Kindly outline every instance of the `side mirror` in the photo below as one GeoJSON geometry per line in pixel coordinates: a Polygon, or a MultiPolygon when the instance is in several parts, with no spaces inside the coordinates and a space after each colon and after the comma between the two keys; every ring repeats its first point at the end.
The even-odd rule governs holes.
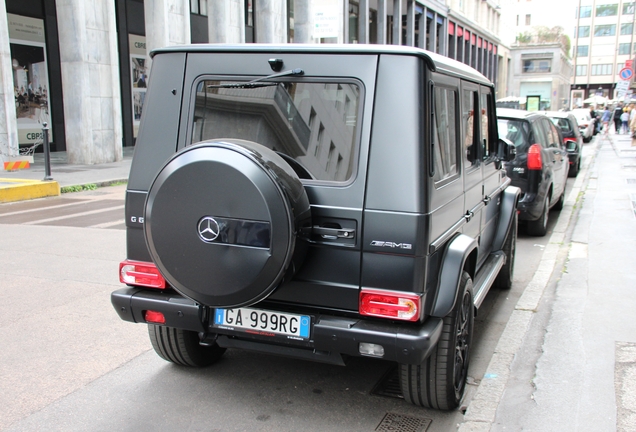
{"type": "Polygon", "coordinates": [[[498,143],[498,149],[497,156],[499,160],[504,161],[509,161],[513,160],[516,156],[516,148],[513,143],[509,140],[505,138],[499,138],[498,143]]]}

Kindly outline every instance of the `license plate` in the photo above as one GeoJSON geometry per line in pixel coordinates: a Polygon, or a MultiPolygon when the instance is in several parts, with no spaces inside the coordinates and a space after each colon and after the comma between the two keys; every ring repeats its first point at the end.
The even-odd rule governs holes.
{"type": "Polygon", "coordinates": [[[234,309],[215,309],[214,325],[220,328],[231,330],[239,330],[247,333],[265,336],[275,336],[282,335],[292,339],[308,339],[310,332],[310,323],[311,321],[309,316],[276,312],[249,308],[238,308],[234,309]]]}

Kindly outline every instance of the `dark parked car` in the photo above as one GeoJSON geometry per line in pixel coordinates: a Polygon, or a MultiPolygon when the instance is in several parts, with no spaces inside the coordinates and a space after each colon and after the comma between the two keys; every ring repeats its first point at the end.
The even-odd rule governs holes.
{"type": "Polygon", "coordinates": [[[399,363],[402,393],[408,402],[438,409],[457,408],[465,388],[472,341],[474,314],[491,287],[511,288],[514,266],[519,188],[511,186],[502,164],[514,157],[514,147],[498,138],[493,84],[473,69],[444,57],[415,48],[389,46],[275,45],[183,45],[154,51],[152,71],[126,193],[127,259],[120,264],[120,280],[128,286],[112,293],[112,303],[123,320],[147,324],[153,348],[159,356],[178,365],[204,367],[219,359],[228,347],[344,365],[349,356],[364,356],[399,363]]]}
{"type": "Polygon", "coordinates": [[[568,154],[569,164],[569,169],[568,173],[569,177],[576,177],[580,169],[581,163],[581,152],[583,144],[583,139],[578,126],[576,117],[572,114],[568,112],[554,111],[542,112],[548,116],[561,132],[563,137],[563,141],[568,154]]]}
{"type": "Polygon", "coordinates": [[[561,133],[547,116],[538,112],[504,109],[497,109],[499,135],[509,140],[515,145],[517,153],[515,159],[505,164],[507,173],[512,180],[512,184],[521,188],[522,195],[518,205],[520,221],[525,221],[528,234],[538,236],[546,235],[549,209],[561,210],[565,199],[565,190],[569,167],[568,156],[561,133]]]}

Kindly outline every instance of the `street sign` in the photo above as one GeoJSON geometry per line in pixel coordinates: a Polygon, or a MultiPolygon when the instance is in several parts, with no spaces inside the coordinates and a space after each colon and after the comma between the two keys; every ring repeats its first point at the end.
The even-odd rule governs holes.
{"type": "Polygon", "coordinates": [[[616,83],[616,91],[621,92],[626,92],[629,88],[629,82],[627,81],[621,81],[616,83]]]}
{"type": "Polygon", "coordinates": [[[630,80],[633,74],[633,72],[630,68],[625,67],[621,69],[619,73],[619,77],[623,80],[630,80]]]}

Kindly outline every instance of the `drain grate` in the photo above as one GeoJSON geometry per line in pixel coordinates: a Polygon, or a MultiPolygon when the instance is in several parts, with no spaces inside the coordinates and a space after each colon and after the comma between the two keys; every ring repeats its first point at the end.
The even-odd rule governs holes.
{"type": "Polygon", "coordinates": [[[627,178],[626,180],[627,184],[636,184],[636,179],[632,178],[627,178]]]}
{"type": "Polygon", "coordinates": [[[384,375],[371,391],[371,395],[372,394],[380,396],[404,399],[401,391],[399,376],[397,367],[391,367],[384,375]]]}
{"type": "Polygon", "coordinates": [[[431,419],[416,417],[393,413],[387,413],[383,419],[375,430],[376,431],[408,432],[423,432],[427,430],[432,421],[431,419]]]}
{"type": "Polygon", "coordinates": [[[636,194],[630,194],[630,198],[632,205],[632,209],[635,216],[636,216],[636,194]]]}

